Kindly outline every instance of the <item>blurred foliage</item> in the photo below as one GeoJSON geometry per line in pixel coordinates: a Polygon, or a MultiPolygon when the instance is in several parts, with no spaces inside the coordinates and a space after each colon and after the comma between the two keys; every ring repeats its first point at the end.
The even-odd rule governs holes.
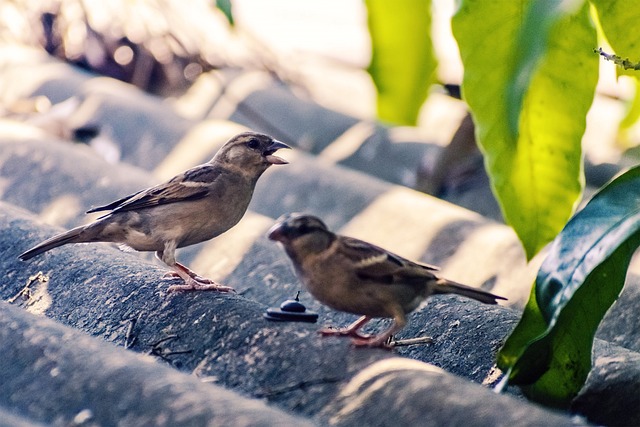
{"type": "Polygon", "coordinates": [[[232,27],[235,23],[232,11],[232,5],[230,0],[216,0],[216,5],[219,10],[224,14],[227,19],[229,23],[232,27]]]}
{"type": "Polygon", "coordinates": [[[633,99],[627,103],[627,109],[626,114],[620,123],[620,141],[624,148],[628,148],[635,145],[629,141],[628,132],[638,121],[640,118],[640,82],[636,79],[634,79],[634,85],[635,87],[633,99]]]}
{"type": "Polygon", "coordinates": [[[227,66],[236,66],[247,58],[246,52],[232,38],[228,30],[229,22],[215,4],[206,0],[192,0],[186,3],[178,0],[111,0],[103,2],[84,0],[55,0],[44,2],[37,0],[8,0],[0,4],[0,38],[32,45],[39,45],[52,55],[86,69],[133,84],[148,92],[165,95],[173,95],[186,89],[202,72],[227,66]]]}
{"type": "MultiPolygon", "coordinates": [[[[597,18],[608,44],[612,47],[619,57],[626,58],[632,57],[636,62],[640,60],[640,51],[637,46],[640,46],[640,34],[634,30],[640,17],[640,9],[635,4],[631,5],[629,2],[621,0],[590,0],[592,4],[597,11],[597,18]]],[[[617,70],[619,75],[628,75],[637,77],[638,73],[636,70],[630,70],[619,67],[617,70]]]]}
{"type": "Polygon", "coordinates": [[[427,97],[429,88],[432,84],[437,63],[434,57],[431,39],[431,9],[429,1],[419,0],[407,0],[399,2],[392,2],[385,0],[366,0],[368,15],[368,24],[372,45],[372,59],[368,70],[377,89],[377,107],[378,117],[383,121],[401,125],[415,125],[421,107],[427,97]]]}

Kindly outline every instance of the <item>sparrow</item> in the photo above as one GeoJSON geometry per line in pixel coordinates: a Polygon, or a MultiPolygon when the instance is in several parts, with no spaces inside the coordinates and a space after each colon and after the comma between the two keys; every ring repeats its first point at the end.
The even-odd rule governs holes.
{"type": "Polygon", "coordinates": [[[452,293],[475,299],[491,305],[505,298],[439,277],[436,273],[437,267],[410,261],[373,244],[354,238],[335,234],[316,216],[301,214],[288,214],[279,218],[276,223],[268,232],[268,238],[281,243],[292,263],[298,277],[312,295],[320,302],[336,310],[361,315],[354,323],[343,329],[324,328],[318,332],[324,335],[350,336],[355,346],[392,348],[391,337],[406,325],[406,317],[431,295],[452,293]],[[358,332],[373,318],[393,318],[392,324],[387,330],[377,335],[365,335],[358,332]]]}
{"type": "Polygon", "coordinates": [[[234,289],[201,277],[176,260],[175,253],[176,249],[209,240],[225,232],[237,224],[246,212],[258,179],[272,165],[288,164],[286,160],[274,155],[277,150],[291,147],[267,135],[251,132],[245,132],[235,136],[226,142],[209,162],[190,169],[176,176],[169,181],[138,192],[105,205],[90,209],[87,213],[109,211],[90,224],[77,227],[53,237],[22,253],[19,258],[24,261],[57,247],[71,243],[102,242],[113,242],[141,251],[155,251],[156,257],[173,269],[165,276],[181,278],[184,284],[170,286],[167,291],[186,290],[212,290],[227,292],[234,289]]]}

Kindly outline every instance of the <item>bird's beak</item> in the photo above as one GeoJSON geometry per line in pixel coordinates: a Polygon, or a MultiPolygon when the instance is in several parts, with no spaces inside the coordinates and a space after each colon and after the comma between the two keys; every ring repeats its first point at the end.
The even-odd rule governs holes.
{"type": "Polygon", "coordinates": [[[267,161],[271,164],[288,164],[289,162],[282,158],[277,156],[273,155],[277,150],[282,149],[290,149],[291,147],[277,140],[273,140],[273,143],[264,150],[263,155],[267,161]]]}
{"type": "Polygon", "coordinates": [[[267,233],[267,237],[271,240],[275,241],[279,241],[281,242],[285,240],[284,230],[285,226],[285,224],[279,222],[272,226],[267,233]]]}

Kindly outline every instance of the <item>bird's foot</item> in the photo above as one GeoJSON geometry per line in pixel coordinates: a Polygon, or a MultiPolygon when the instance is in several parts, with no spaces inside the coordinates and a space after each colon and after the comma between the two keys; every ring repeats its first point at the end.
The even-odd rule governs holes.
{"type": "Polygon", "coordinates": [[[365,341],[371,339],[371,335],[366,334],[362,334],[356,330],[349,328],[342,328],[342,329],[330,327],[324,327],[317,332],[323,336],[345,336],[352,337],[355,339],[365,341]]]}
{"type": "Polygon", "coordinates": [[[229,292],[235,292],[235,290],[231,287],[219,284],[209,279],[204,279],[197,276],[189,280],[185,280],[185,283],[180,285],[173,285],[169,287],[167,291],[170,293],[178,291],[206,291],[229,292]]]}
{"type": "MultiPolygon", "coordinates": [[[[192,279],[201,284],[216,284],[216,282],[210,279],[200,276],[196,274],[189,270],[189,275],[192,279]]],[[[181,275],[174,271],[169,271],[164,274],[162,278],[165,280],[182,279],[181,275]]]]}

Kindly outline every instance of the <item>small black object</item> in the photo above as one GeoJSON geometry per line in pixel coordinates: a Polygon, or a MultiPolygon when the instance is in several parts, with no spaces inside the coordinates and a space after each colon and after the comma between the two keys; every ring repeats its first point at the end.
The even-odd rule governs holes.
{"type": "Polygon", "coordinates": [[[100,130],[98,126],[93,126],[87,125],[89,126],[80,127],[73,130],[73,140],[77,142],[84,143],[89,143],[93,139],[99,135],[100,130]]]}
{"type": "Polygon", "coordinates": [[[290,299],[285,301],[278,307],[269,307],[263,315],[266,319],[274,321],[300,321],[314,323],[318,320],[318,314],[311,311],[307,311],[306,307],[299,301],[299,296],[300,292],[298,292],[294,300],[290,299]]]}

